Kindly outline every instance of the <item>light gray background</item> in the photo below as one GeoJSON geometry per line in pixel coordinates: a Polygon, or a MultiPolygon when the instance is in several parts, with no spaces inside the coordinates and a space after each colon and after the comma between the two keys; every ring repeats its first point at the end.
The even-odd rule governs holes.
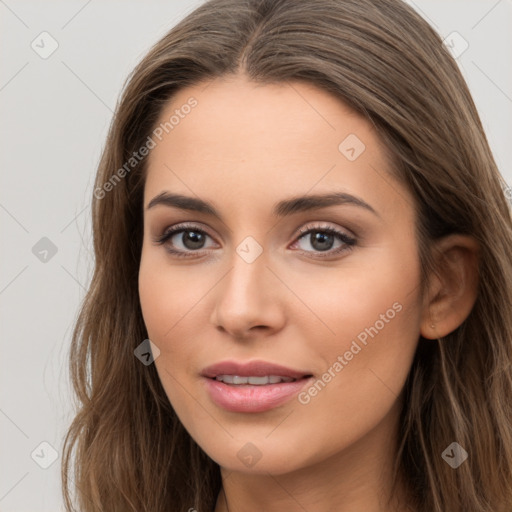
{"type": "MultiPolygon", "coordinates": [[[[60,461],[62,437],[72,417],[67,365],[70,338],[78,307],[90,279],[93,266],[89,208],[94,176],[114,107],[125,78],[149,48],[200,1],[133,1],[65,0],[48,2],[0,0],[1,27],[0,104],[1,133],[0,218],[3,239],[0,272],[1,357],[0,362],[0,512],[63,510],[60,486],[60,461]],[[43,263],[31,250],[43,236],[51,240],[58,252],[43,263]],[[49,38],[42,43],[40,34],[45,31],[58,42],[58,49],[45,60],[31,48],[32,43],[49,48],[49,38]],[[59,458],[45,470],[39,465],[51,462],[52,448],[42,442],[50,443],[59,458]]],[[[512,184],[512,26],[512,0],[434,1],[409,1],[444,38],[456,30],[470,46],[457,59],[478,107],[494,155],[504,177],[512,184]]]]}

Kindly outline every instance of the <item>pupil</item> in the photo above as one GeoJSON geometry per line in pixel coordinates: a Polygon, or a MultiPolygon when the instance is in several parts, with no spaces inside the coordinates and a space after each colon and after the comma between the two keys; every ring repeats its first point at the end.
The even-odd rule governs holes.
{"type": "Polygon", "coordinates": [[[197,249],[201,247],[204,242],[203,235],[199,233],[192,231],[188,231],[184,233],[184,237],[182,240],[185,246],[189,249],[197,249]],[[185,233],[187,234],[185,237],[185,233]]]}
{"type": "Polygon", "coordinates": [[[311,243],[314,248],[321,251],[329,250],[332,246],[333,240],[333,234],[327,234],[320,232],[315,232],[311,234],[312,239],[311,243]]]}

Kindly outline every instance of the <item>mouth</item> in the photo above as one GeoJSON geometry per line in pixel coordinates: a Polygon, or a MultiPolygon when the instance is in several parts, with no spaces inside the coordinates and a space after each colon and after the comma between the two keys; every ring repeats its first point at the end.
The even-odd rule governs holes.
{"type": "Polygon", "coordinates": [[[235,412],[263,412],[282,405],[289,400],[311,381],[313,377],[312,373],[288,368],[278,365],[261,361],[255,361],[245,364],[232,361],[228,361],[205,368],[201,374],[204,379],[206,390],[211,400],[218,406],[228,411],[235,412]]]}
{"type": "Polygon", "coordinates": [[[250,376],[228,375],[219,375],[215,377],[215,380],[222,382],[226,384],[238,386],[243,385],[247,385],[262,386],[272,384],[278,384],[282,382],[293,382],[298,380],[290,377],[272,375],[268,376],[250,376]]]}
{"type": "MultiPolygon", "coordinates": [[[[237,378],[251,378],[256,386],[260,383],[254,379],[262,378],[289,380],[294,380],[313,375],[309,372],[290,368],[280,365],[260,360],[255,360],[247,362],[240,362],[232,360],[228,360],[214,364],[203,369],[200,375],[210,378],[225,377],[229,380],[230,377],[237,378]]],[[[227,382],[233,384],[242,382],[227,382]]],[[[263,380],[261,384],[266,384],[263,380]]]]}

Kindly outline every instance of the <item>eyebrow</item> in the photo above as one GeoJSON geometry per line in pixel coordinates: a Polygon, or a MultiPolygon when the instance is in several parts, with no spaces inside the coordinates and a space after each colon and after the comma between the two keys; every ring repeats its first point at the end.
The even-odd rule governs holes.
{"type": "MultiPolygon", "coordinates": [[[[361,198],[347,193],[339,192],[334,193],[311,195],[296,196],[279,202],[274,205],[272,212],[273,216],[282,217],[289,216],[301,212],[314,210],[336,205],[343,205],[347,204],[360,207],[380,217],[376,210],[361,198]]],[[[201,199],[183,195],[171,193],[164,191],[153,198],[149,203],[146,209],[146,211],[158,205],[162,205],[170,207],[174,207],[182,210],[198,212],[212,216],[224,222],[221,215],[212,204],[201,199]]]]}

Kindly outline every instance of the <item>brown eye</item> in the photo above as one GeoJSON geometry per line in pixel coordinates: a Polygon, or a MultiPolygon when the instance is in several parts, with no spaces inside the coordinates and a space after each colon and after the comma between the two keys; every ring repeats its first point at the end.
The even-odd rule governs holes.
{"type": "Polygon", "coordinates": [[[316,226],[304,228],[300,230],[301,234],[296,243],[303,252],[316,254],[321,257],[325,254],[327,256],[331,256],[351,249],[356,243],[356,239],[347,235],[347,234],[332,227],[322,227],[316,226]],[[337,247],[333,248],[337,241],[338,243],[337,247]],[[307,248],[308,244],[312,249],[307,248]]]}
{"type": "Polygon", "coordinates": [[[205,249],[205,243],[206,239],[211,237],[203,230],[194,225],[184,225],[182,224],[167,230],[160,236],[154,240],[155,244],[160,245],[164,245],[166,249],[173,255],[186,257],[197,255],[193,253],[202,254],[202,249],[205,249]]]}

